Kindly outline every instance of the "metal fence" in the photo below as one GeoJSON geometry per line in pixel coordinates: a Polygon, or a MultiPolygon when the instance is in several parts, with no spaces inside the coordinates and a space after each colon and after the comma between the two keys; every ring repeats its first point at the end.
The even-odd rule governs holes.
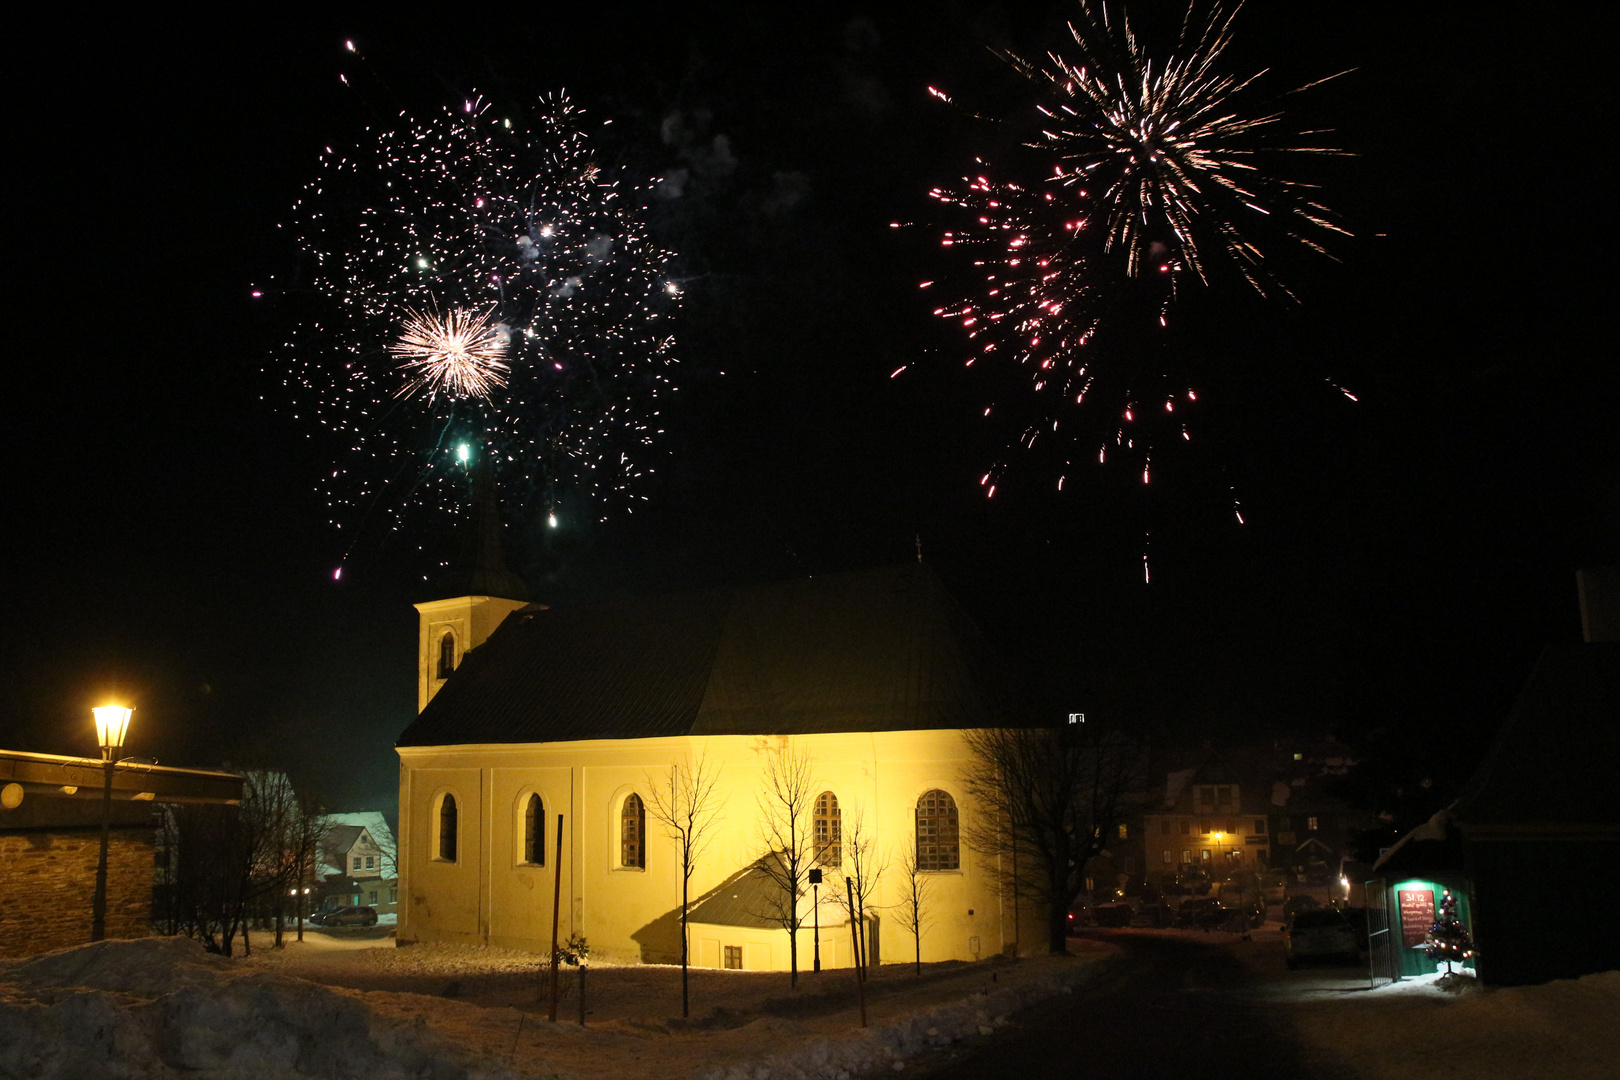
{"type": "Polygon", "coordinates": [[[1400,976],[1389,908],[1389,892],[1383,879],[1366,882],[1366,891],[1370,989],[1398,981],[1400,976]]]}

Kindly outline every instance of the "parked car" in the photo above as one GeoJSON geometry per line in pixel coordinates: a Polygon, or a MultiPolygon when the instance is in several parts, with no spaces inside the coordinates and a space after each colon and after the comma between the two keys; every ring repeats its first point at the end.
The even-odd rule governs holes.
{"type": "Polygon", "coordinates": [[[1268,871],[1260,875],[1260,887],[1265,904],[1281,904],[1286,900],[1288,876],[1283,871],[1268,871]]]}
{"type": "Polygon", "coordinates": [[[1285,924],[1284,933],[1286,967],[1294,970],[1302,961],[1310,959],[1326,959],[1357,963],[1360,958],[1360,939],[1355,929],[1343,913],[1335,909],[1319,907],[1292,915],[1285,924]]]}
{"type": "Polygon", "coordinates": [[[1134,910],[1128,903],[1122,902],[1099,904],[1092,909],[1092,914],[1097,926],[1102,927],[1124,927],[1129,926],[1135,914],[1134,910]]]}
{"type": "Polygon", "coordinates": [[[1283,913],[1285,920],[1294,915],[1305,911],[1314,910],[1322,905],[1311,895],[1301,893],[1287,897],[1283,904],[1283,913]]]}
{"type": "Polygon", "coordinates": [[[1184,902],[1178,911],[1174,925],[1178,928],[1189,929],[1199,929],[1207,931],[1219,928],[1234,916],[1235,912],[1221,903],[1217,897],[1198,897],[1184,902]]]}
{"type": "Polygon", "coordinates": [[[378,918],[376,910],[369,906],[347,906],[326,913],[320,924],[327,927],[342,926],[371,926],[377,924],[378,918]]]}

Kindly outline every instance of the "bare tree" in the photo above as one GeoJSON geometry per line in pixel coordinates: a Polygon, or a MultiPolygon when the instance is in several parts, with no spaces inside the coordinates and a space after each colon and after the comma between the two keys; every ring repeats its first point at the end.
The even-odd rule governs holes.
{"type": "Polygon", "coordinates": [[[246,923],[251,909],[277,910],[289,890],[307,877],[322,832],[319,808],[298,795],[285,773],[261,770],[246,771],[243,798],[239,806],[183,805],[165,808],[162,846],[167,859],[164,876],[163,920],[166,929],[198,939],[209,951],[232,956],[235,938],[241,934],[246,945],[246,923]]]}
{"type": "Polygon", "coordinates": [[[759,796],[759,841],[763,850],[756,866],[771,884],[767,910],[755,913],[782,926],[789,934],[791,985],[797,986],[797,933],[801,924],[800,901],[807,887],[808,873],[814,857],[811,816],[814,793],[811,762],[807,755],[788,744],[768,749],[759,796]]]}
{"type": "Polygon", "coordinates": [[[853,888],[833,891],[834,901],[858,927],[858,955],[853,959],[863,979],[869,962],[866,911],[870,901],[877,893],[888,862],[877,853],[875,839],[861,808],[857,807],[845,820],[847,824],[842,829],[841,853],[843,874],[850,879],[853,888]],[[853,901],[854,911],[848,910],[853,901]]]}
{"type": "Polygon", "coordinates": [[[713,830],[722,818],[721,803],[716,791],[719,769],[709,761],[706,754],[684,767],[678,762],[672,764],[665,781],[656,781],[649,775],[647,808],[667,837],[678,844],[682,877],[681,922],[682,1016],[689,1017],[689,929],[689,885],[697,864],[713,841],[713,830]]]}
{"type": "Polygon", "coordinates": [[[996,728],[965,732],[971,758],[962,780],[981,811],[964,832],[970,847],[983,854],[1023,863],[1021,874],[1004,873],[1015,896],[1028,898],[1046,910],[1050,953],[1066,953],[1066,913],[1083,886],[1086,864],[1104,849],[1145,779],[1145,762],[1140,748],[1117,736],[1088,736],[1066,729],[1033,728],[1021,729],[996,728]]]}
{"type": "Polygon", "coordinates": [[[920,938],[925,929],[928,918],[927,912],[933,880],[929,875],[920,871],[917,860],[915,837],[905,851],[900,862],[901,886],[902,890],[900,902],[896,909],[896,920],[902,928],[913,934],[915,946],[915,972],[920,976],[920,938]]]}

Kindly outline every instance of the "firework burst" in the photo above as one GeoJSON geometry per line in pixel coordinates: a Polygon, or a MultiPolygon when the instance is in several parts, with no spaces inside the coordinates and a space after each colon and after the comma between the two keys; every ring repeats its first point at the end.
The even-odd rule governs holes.
{"type": "Polygon", "coordinates": [[[614,501],[640,500],[635,484],[652,471],[665,395],[673,389],[672,319],[681,293],[668,276],[669,255],[650,239],[643,218],[652,187],[602,162],[585,133],[584,115],[564,97],[545,99],[529,110],[498,111],[476,96],[423,120],[400,114],[397,125],[367,128],[358,148],[326,150],[289,223],[309,265],[299,287],[281,290],[302,316],[275,358],[297,415],[330,437],[335,462],[324,488],[340,529],[377,514],[397,530],[419,511],[453,509],[462,501],[466,480],[456,449],[468,443],[490,447],[507,505],[533,517],[547,517],[565,500],[598,515],[614,501]]]}
{"type": "Polygon", "coordinates": [[[1167,332],[1180,278],[1190,273],[1199,284],[1219,284],[1216,264],[1229,265],[1261,295],[1288,291],[1275,280],[1262,253],[1275,240],[1324,251],[1320,235],[1345,232],[1314,196],[1314,185],[1281,177],[1271,165],[1280,154],[1339,155],[1309,132],[1291,133],[1280,110],[1245,107],[1257,78],[1222,75],[1218,66],[1231,41],[1232,14],[1217,7],[1202,18],[1189,6],[1175,51],[1160,60],[1150,57],[1125,17],[1082,1],[1073,32],[1075,59],[1051,53],[1045,66],[1008,54],[1007,60],[1038,89],[1039,134],[1025,142],[1037,155],[1031,181],[1004,179],[982,158],[971,175],[929,194],[961,222],[941,237],[944,247],[969,260],[975,285],[935,308],[935,315],[958,324],[970,346],[964,361],[997,389],[982,413],[1003,426],[1010,451],[992,464],[980,482],[990,496],[1015,459],[1027,462],[1038,446],[1059,490],[1083,462],[1125,456],[1142,483],[1152,482],[1154,440],[1191,441],[1187,416],[1198,399],[1196,363],[1171,346],[1167,332]]]}
{"type": "Polygon", "coordinates": [[[408,311],[400,337],[388,350],[403,362],[399,367],[411,380],[398,392],[402,395],[425,391],[430,401],[442,394],[463,398],[487,398],[491,392],[506,385],[509,367],[503,360],[509,335],[490,325],[491,312],[469,312],[457,309],[442,317],[435,313],[408,311]]]}

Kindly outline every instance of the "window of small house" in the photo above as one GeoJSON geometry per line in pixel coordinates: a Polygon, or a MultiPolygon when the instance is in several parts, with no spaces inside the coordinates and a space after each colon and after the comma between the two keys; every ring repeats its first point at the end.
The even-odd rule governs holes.
{"type": "Polygon", "coordinates": [[[942,790],[935,789],[924,793],[919,799],[916,808],[916,863],[918,869],[928,871],[959,869],[959,827],[957,807],[951,796],[942,790]]]}
{"type": "Polygon", "coordinates": [[[743,950],[741,946],[724,946],[724,969],[743,970],[743,961],[742,956],[743,950]]]}
{"type": "Polygon", "coordinates": [[[841,813],[836,795],[829,791],[824,791],[817,797],[814,808],[813,824],[816,861],[823,866],[841,866],[841,813]]]}
{"type": "Polygon", "coordinates": [[[621,867],[645,869],[645,812],[643,802],[635,792],[626,796],[621,809],[621,867]]]}

